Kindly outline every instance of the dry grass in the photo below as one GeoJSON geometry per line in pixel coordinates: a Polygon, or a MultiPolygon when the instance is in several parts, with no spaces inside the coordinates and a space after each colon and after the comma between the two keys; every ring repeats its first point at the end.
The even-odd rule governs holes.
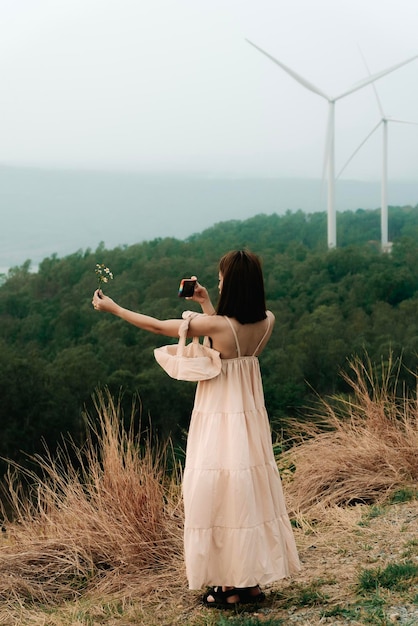
{"type": "Polygon", "coordinates": [[[136,437],[121,426],[119,408],[110,397],[99,394],[96,406],[99,418],[96,425],[90,419],[90,436],[82,451],[74,445],[63,446],[56,457],[35,458],[43,477],[26,472],[26,477],[31,483],[30,497],[24,492],[19,473],[9,473],[8,494],[12,509],[11,521],[4,521],[7,540],[0,550],[0,599],[24,598],[50,604],[89,593],[110,594],[121,592],[125,595],[149,593],[150,589],[172,588],[172,580],[182,578],[182,513],[179,480],[165,474],[165,450],[155,453],[148,442],[140,447],[136,437]]]}
{"type": "Polygon", "coordinates": [[[351,364],[352,376],[344,376],[352,389],[352,397],[348,399],[334,399],[333,403],[322,401],[322,412],[310,424],[305,422],[299,426],[305,433],[301,440],[288,451],[280,461],[284,466],[296,468],[286,483],[287,502],[295,515],[314,519],[322,518],[332,506],[379,502],[395,489],[415,484],[418,479],[418,412],[417,399],[408,397],[406,393],[399,399],[395,394],[397,379],[396,365],[390,360],[386,368],[382,368],[383,381],[378,384],[370,363],[355,359],[351,364]]]}
{"type": "MultiPolygon", "coordinates": [[[[5,626],[125,626],[138,623],[154,626],[192,625],[197,626],[223,626],[226,622],[218,612],[201,606],[198,593],[188,593],[184,570],[182,539],[183,515],[179,472],[167,473],[167,449],[154,452],[150,444],[140,445],[136,436],[121,426],[120,407],[107,395],[97,395],[97,421],[89,420],[90,436],[82,450],[68,443],[56,455],[33,459],[42,472],[26,473],[25,480],[31,487],[30,495],[23,489],[21,470],[10,474],[7,488],[13,511],[0,542],[0,623],[5,626]]],[[[417,558],[416,524],[418,517],[418,502],[412,498],[418,476],[418,423],[416,399],[397,398],[392,390],[396,371],[392,364],[385,370],[382,383],[378,385],[369,365],[356,360],[352,366],[352,399],[322,403],[322,427],[302,425],[306,435],[278,460],[283,467],[296,467],[296,471],[285,472],[284,484],[287,502],[300,524],[294,529],[303,571],[294,579],[282,581],[266,590],[267,602],[259,613],[235,615],[233,623],[297,624],[303,626],[370,623],[384,626],[391,622],[383,615],[404,604],[412,620],[417,616],[418,590],[410,589],[407,597],[390,591],[378,598],[359,599],[356,588],[360,568],[417,558]],[[405,504],[370,506],[366,503],[383,502],[390,491],[411,486],[411,500],[405,504]]]]}

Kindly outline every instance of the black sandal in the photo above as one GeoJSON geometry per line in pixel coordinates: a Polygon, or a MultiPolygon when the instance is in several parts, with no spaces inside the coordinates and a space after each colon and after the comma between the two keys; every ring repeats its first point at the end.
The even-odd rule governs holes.
{"type": "Polygon", "coordinates": [[[240,596],[237,589],[235,588],[224,591],[222,590],[222,586],[216,586],[209,589],[204,595],[202,599],[203,603],[206,607],[221,609],[234,609],[238,606],[239,602],[228,602],[228,598],[238,595],[240,596]],[[213,598],[213,600],[209,600],[209,596],[213,598]]]}
{"type": "Polygon", "coordinates": [[[238,588],[236,590],[240,598],[240,602],[244,604],[256,604],[265,600],[266,596],[260,589],[259,585],[255,585],[254,587],[238,588]],[[252,594],[251,591],[258,588],[259,592],[258,594],[252,594]]]}

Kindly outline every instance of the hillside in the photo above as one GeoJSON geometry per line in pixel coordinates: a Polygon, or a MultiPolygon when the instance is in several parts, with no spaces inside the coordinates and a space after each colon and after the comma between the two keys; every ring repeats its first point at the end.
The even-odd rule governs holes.
{"type": "Polygon", "coordinates": [[[352,355],[368,356],[374,363],[387,361],[389,355],[402,360],[398,382],[412,388],[418,347],[418,209],[409,207],[390,209],[390,236],[394,244],[392,254],[381,254],[377,242],[379,235],[379,212],[371,211],[343,212],[338,219],[340,248],[329,252],[326,246],[326,214],[306,214],[302,212],[256,216],[247,220],[224,221],[184,240],[166,238],[107,250],[104,245],[60,258],[54,255],[43,259],[36,274],[31,272],[29,262],[13,269],[0,289],[0,417],[4,425],[0,445],[0,456],[24,461],[26,453],[41,452],[43,439],[53,449],[65,432],[80,442],[84,436],[81,410],[92,408],[92,396],[97,388],[107,388],[115,395],[119,394],[127,420],[134,403],[146,421],[150,416],[154,430],[161,440],[171,436],[181,457],[195,385],[171,380],[154,361],[152,348],[167,342],[91,309],[91,296],[98,283],[94,271],[97,262],[109,265],[116,278],[106,286],[107,293],[126,307],[160,317],[179,317],[186,304],[176,296],[180,278],[195,273],[217,301],[217,260],[227,249],[249,247],[263,257],[268,305],[278,319],[275,331],[261,362],[267,405],[274,432],[286,433],[289,418],[304,415],[318,395],[346,394],[347,387],[341,375],[352,355]]]}

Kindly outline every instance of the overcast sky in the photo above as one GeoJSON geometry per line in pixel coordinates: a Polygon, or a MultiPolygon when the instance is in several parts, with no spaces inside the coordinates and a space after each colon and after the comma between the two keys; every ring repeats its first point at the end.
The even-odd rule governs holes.
{"type": "MultiPolygon", "coordinates": [[[[359,52],[360,46],[373,74],[418,53],[418,0],[203,0],[0,0],[0,78],[3,90],[0,103],[0,164],[28,164],[41,166],[193,171],[215,176],[220,174],[321,178],[328,102],[308,91],[244,40],[250,39],[333,97],[368,76],[359,52]]],[[[357,145],[381,118],[371,86],[336,102],[336,162],[337,171],[357,145]]],[[[386,116],[418,122],[418,59],[376,83],[386,116]]],[[[418,180],[418,126],[391,123],[389,130],[389,177],[399,180],[418,180]]],[[[380,177],[381,135],[378,131],[347,169],[343,177],[372,180],[380,177]]]]}

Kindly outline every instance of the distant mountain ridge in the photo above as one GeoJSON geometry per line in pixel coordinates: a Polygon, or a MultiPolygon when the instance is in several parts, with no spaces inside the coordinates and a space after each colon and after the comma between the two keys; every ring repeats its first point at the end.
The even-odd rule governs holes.
{"type": "MultiPolygon", "coordinates": [[[[235,178],[193,174],[147,173],[41,169],[0,166],[0,272],[5,272],[10,266],[20,265],[29,258],[35,266],[44,258],[55,253],[60,257],[80,249],[95,248],[102,240],[108,248],[165,237],[184,239],[219,222],[232,219],[244,219],[259,214],[283,213],[300,209],[308,213],[326,210],[326,193],[321,181],[311,179],[235,178]]],[[[353,181],[343,180],[336,183],[336,211],[379,208],[380,203],[380,181],[353,181]]],[[[389,203],[394,206],[418,205],[418,181],[398,182],[389,183],[389,203]]]]}

